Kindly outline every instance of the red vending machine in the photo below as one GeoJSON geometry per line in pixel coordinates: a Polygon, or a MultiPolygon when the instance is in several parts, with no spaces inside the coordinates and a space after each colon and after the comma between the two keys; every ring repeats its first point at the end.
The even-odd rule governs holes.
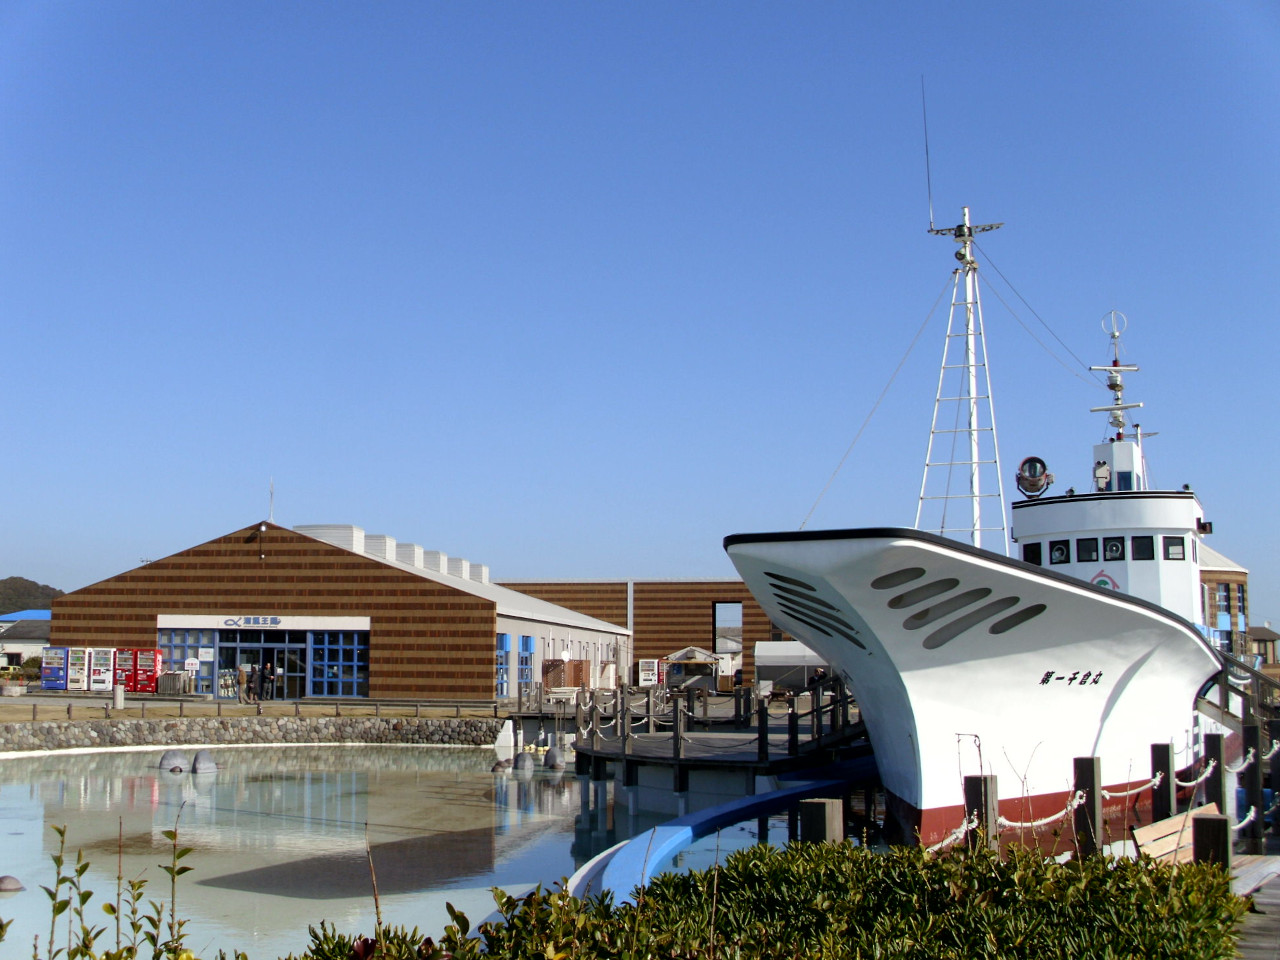
{"type": "Polygon", "coordinates": [[[162,655],[158,649],[141,649],[134,651],[135,658],[134,675],[135,691],[141,693],[156,693],[157,679],[162,669],[162,655]]]}
{"type": "Polygon", "coordinates": [[[114,667],[113,671],[114,685],[122,688],[127,692],[135,692],[134,679],[134,649],[115,649],[114,654],[114,667]]]}

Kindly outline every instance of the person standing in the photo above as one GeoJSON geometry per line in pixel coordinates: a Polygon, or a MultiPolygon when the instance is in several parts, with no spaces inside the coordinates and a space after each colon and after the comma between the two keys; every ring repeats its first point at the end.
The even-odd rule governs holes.
{"type": "Polygon", "coordinates": [[[248,665],[244,663],[240,663],[237,668],[236,673],[236,681],[237,699],[239,703],[249,703],[249,691],[250,673],[248,665]]]}
{"type": "Polygon", "coordinates": [[[273,661],[267,660],[263,666],[263,680],[262,685],[264,698],[270,700],[274,700],[275,688],[275,673],[273,661]]]}
{"type": "Polygon", "coordinates": [[[261,683],[261,675],[258,666],[255,664],[250,667],[248,689],[249,702],[256,702],[260,699],[261,683]]]}

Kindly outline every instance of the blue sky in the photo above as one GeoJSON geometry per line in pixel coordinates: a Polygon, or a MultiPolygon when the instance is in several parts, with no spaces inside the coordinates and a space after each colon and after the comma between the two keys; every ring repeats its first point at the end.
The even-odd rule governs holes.
{"type": "MultiPolygon", "coordinates": [[[[1109,360],[1099,319],[1112,308],[1128,314],[1127,359],[1141,364],[1125,399],[1139,399],[1156,483],[1195,486],[1216,529],[1211,544],[1251,570],[1254,622],[1280,615],[1273,400],[1280,139],[1280,8],[1263,3],[1131,2],[1122,4],[622,3],[7,3],[0,7],[0,289],[5,509],[0,512],[0,571],[73,589],[264,518],[274,477],[276,521],[284,524],[346,522],[490,565],[494,578],[731,576],[719,542],[728,533],[799,526],[951,274],[953,244],[928,235],[920,82],[927,84],[934,209],[939,225],[956,223],[963,205],[1005,228],[982,239],[987,329],[1006,477],[1028,453],[1044,456],[1064,487],[1086,484],[1106,393],[1041,349],[1020,324],[1051,342],[1033,311],[1087,364],[1109,360]]],[[[946,321],[939,310],[808,527],[911,523],[946,321]]]]}

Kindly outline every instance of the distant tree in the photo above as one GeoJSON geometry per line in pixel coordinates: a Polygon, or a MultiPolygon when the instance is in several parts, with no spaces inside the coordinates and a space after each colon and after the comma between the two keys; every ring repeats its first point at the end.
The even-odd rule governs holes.
{"type": "Polygon", "coordinates": [[[13,576],[0,580],[0,614],[9,613],[30,609],[50,610],[53,600],[64,595],[64,591],[20,577],[13,576]]]}

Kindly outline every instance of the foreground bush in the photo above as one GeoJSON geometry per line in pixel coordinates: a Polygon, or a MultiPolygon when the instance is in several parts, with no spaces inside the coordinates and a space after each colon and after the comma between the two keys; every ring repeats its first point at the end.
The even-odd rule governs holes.
{"type": "Polygon", "coordinates": [[[1231,894],[1228,875],[1212,865],[1163,866],[1148,860],[1116,860],[1098,857],[1058,865],[1029,850],[1013,850],[1003,861],[991,853],[956,853],[932,859],[915,847],[877,853],[847,844],[818,846],[756,847],[734,853],[720,869],[659,877],[637,895],[637,906],[616,907],[607,896],[580,901],[564,893],[537,891],[522,899],[496,896],[503,921],[481,924],[474,937],[460,915],[438,944],[429,944],[418,956],[536,960],[556,958],[762,958],[957,958],[1176,958],[1214,960],[1235,955],[1235,928],[1248,902],[1231,894]]]}
{"type": "MultiPolygon", "coordinates": [[[[452,922],[438,943],[401,928],[378,928],[370,938],[341,935],[324,924],[311,929],[311,945],[299,960],[726,960],[820,959],[825,960],[1023,958],[1221,960],[1235,956],[1235,929],[1249,902],[1231,895],[1229,877],[1217,866],[1189,864],[1176,869],[1150,861],[1095,858],[1058,864],[1032,851],[1013,849],[1002,859],[989,852],[954,852],[935,858],[914,847],[879,853],[848,844],[757,846],[732,854],[723,866],[705,871],[662,875],[635,893],[636,904],[617,905],[609,894],[579,898],[539,888],[519,899],[494,891],[501,919],[480,924],[473,934],[467,917],[450,907],[452,922]]],[[[134,881],[105,911],[117,919],[114,951],[94,948],[106,929],[92,927],[83,914],[91,892],[80,890],[79,880],[88,864],[78,857],[74,871],[64,873],[61,849],[56,859],[60,878],[49,892],[54,919],[68,914],[67,950],[34,951],[35,960],[141,960],[146,957],[192,960],[176,910],[177,878],[188,869],[179,862],[191,851],[178,847],[176,831],[164,831],[172,846],[169,904],[153,902],[139,915],[141,881],[134,881]]],[[[51,926],[49,944],[61,941],[51,926]]]]}

